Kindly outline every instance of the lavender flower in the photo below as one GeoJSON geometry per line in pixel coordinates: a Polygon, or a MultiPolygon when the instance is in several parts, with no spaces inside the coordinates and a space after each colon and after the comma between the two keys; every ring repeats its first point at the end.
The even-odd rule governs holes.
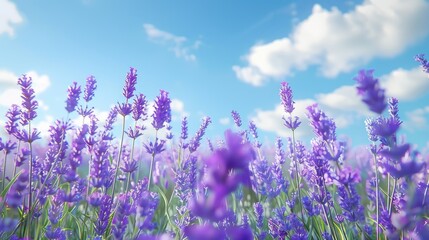
{"type": "Polygon", "coordinates": [[[165,150],[165,140],[162,140],[156,139],[154,143],[153,142],[149,142],[149,144],[144,144],[144,147],[147,153],[154,156],[155,155],[159,154],[165,150]]]}
{"type": "Polygon", "coordinates": [[[84,95],[83,99],[87,102],[91,101],[93,98],[95,94],[95,90],[97,89],[97,85],[96,84],[97,82],[94,76],[92,75],[91,75],[86,78],[86,83],[84,91],[84,95]]]}
{"type": "Polygon", "coordinates": [[[154,106],[154,112],[152,115],[153,119],[152,126],[157,130],[163,128],[165,123],[170,123],[171,119],[171,109],[170,107],[171,101],[168,96],[168,92],[164,91],[165,90],[160,90],[160,95],[156,98],[154,106]]]}
{"type": "Polygon", "coordinates": [[[15,208],[17,208],[22,205],[22,202],[25,194],[26,194],[25,190],[26,190],[28,186],[29,174],[27,170],[23,170],[23,172],[21,173],[16,181],[8,192],[7,195],[7,203],[10,207],[15,208]]]}
{"type": "Polygon", "coordinates": [[[27,77],[24,73],[21,78],[18,79],[18,84],[21,88],[22,107],[21,116],[21,124],[24,126],[28,124],[29,122],[37,117],[37,115],[36,111],[38,106],[38,101],[34,100],[35,96],[35,93],[33,88],[32,87],[32,81],[31,77],[27,77]]]}
{"type": "Polygon", "coordinates": [[[66,234],[61,228],[55,228],[51,226],[53,225],[50,225],[46,227],[45,237],[50,240],[65,240],[67,239],[66,234]]]}
{"type": "Polygon", "coordinates": [[[53,196],[52,197],[50,209],[48,213],[49,221],[50,221],[52,225],[56,225],[58,223],[62,216],[63,210],[63,203],[64,205],[63,196],[63,192],[61,191],[59,191],[53,196]]]}
{"type": "Polygon", "coordinates": [[[21,130],[16,132],[16,134],[15,134],[17,139],[22,141],[24,142],[31,143],[39,139],[40,139],[40,132],[37,131],[37,129],[33,128],[32,132],[30,133],[26,130],[21,130]]]}
{"type": "Polygon", "coordinates": [[[264,220],[263,211],[263,207],[261,203],[258,202],[254,204],[253,207],[255,213],[256,221],[256,226],[259,231],[259,236],[258,234],[257,239],[265,239],[267,234],[265,230],[264,232],[264,220]]]}
{"type": "Polygon", "coordinates": [[[240,183],[249,185],[250,181],[250,173],[248,165],[253,155],[251,146],[246,143],[242,144],[242,138],[240,134],[235,134],[229,130],[225,133],[226,147],[217,150],[205,161],[207,166],[207,179],[205,183],[208,188],[212,190],[211,195],[193,200],[191,208],[194,215],[213,221],[222,219],[226,213],[226,208],[224,200],[225,197],[236,189],[240,183]]]}
{"type": "Polygon", "coordinates": [[[143,120],[143,121],[147,119],[147,110],[148,112],[147,103],[148,105],[145,95],[141,94],[140,94],[135,97],[133,102],[132,109],[133,116],[132,116],[135,121],[138,121],[139,119],[143,120]]]}
{"type": "Polygon", "coordinates": [[[109,112],[109,114],[105,122],[104,126],[104,130],[102,134],[102,140],[112,140],[113,138],[113,137],[110,132],[112,129],[113,131],[113,124],[116,122],[118,113],[115,106],[109,112]]]}
{"type": "Polygon", "coordinates": [[[9,218],[0,218],[0,235],[4,233],[12,230],[18,225],[19,221],[17,219],[9,218]]]}
{"type": "Polygon", "coordinates": [[[385,145],[389,145],[390,140],[395,140],[394,135],[399,128],[402,122],[397,118],[393,117],[390,117],[386,118],[382,116],[380,116],[375,119],[370,119],[372,118],[367,119],[365,123],[368,134],[370,140],[373,141],[381,140],[385,145]]]}
{"type": "Polygon", "coordinates": [[[101,141],[101,142],[95,145],[94,152],[93,162],[91,163],[90,176],[92,186],[96,188],[99,188],[104,186],[109,182],[110,174],[108,155],[107,148],[108,150],[108,146],[105,141],[101,141]]]}
{"type": "Polygon", "coordinates": [[[299,127],[301,123],[301,120],[300,122],[299,117],[295,116],[294,117],[293,119],[290,115],[289,117],[285,118],[285,117],[282,118],[284,122],[283,124],[289,129],[291,129],[293,131],[299,127]]]}
{"type": "Polygon", "coordinates": [[[135,86],[137,82],[137,70],[131,67],[130,66],[130,70],[127,74],[125,82],[125,85],[123,89],[123,95],[127,100],[133,97],[134,96],[135,86]]]}
{"type": "Polygon", "coordinates": [[[383,112],[386,107],[385,97],[384,93],[385,91],[380,87],[378,79],[373,77],[373,70],[361,70],[358,74],[354,79],[357,83],[358,94],[362,96],[362,101],[367,104],[371,111],[380,114],[383,112]]]}
{"type": "Polygon", "coordinates": [[[77,169],[75,168],[79,167],[82,162],[82,152],[83,150],[86,146],[85,137],[88,132],[88,125],[84,124],[82,128],[78,129],[76,132],[76,137],[73,139],[72,144],[72,151],[70,154],[69,158],[72,169],[77,169]]]}
{"type": "Polygon", "coordinates": [[[241,118],[238,112],[233,110],[231,113],[232,116],[235,123],[237,127],[241,127],[242,123],[241,118]]]}
{"type": "Polygon", "coordinates": [[[425,60],[424,54],[419,54],[415,56],[415,60],[420,63],[422,68],[424,72],[429,73],[429,63],[426,58],[425,60]]]}
{"type": "Polygon", "coordinates": [[[31,153],[31,151],[25,148],[23,148],[22,147],[21,152],[16,159],[15,163],[16,167],[21,167],[28,159],[31,153]]]}
{"type": "Polygon", "coordinates": [[[290,87],[287,82],[282,82],[281,85],[280,91],[280,95],[281,101],[285,111],[286,112],[290,114],[293,112],[294,108],[294,102],[292,98],[293,98],[292,91],[290,87]]]}
{"type": "Polygon", "coordinates": [[[156,227],[156,223],[152,222],[154,214],[159,202],[159,196],[154,193],[150,193],[146,191],[143,191],[141,195],[139,195],[139,197],[136,202],[137,204],[137,214],[139,221],[139,229],[142,230],[152,230],[156,227]]]}
{"type": "MultiPolygon", "coordinates": [[[[1,143],[2,147],[1,145],[1,147],[5,154],[6,155],[7,155],[13,151],[16,147],[17,146],[16,142],[12,141],[13,140],[9,140],[4,143],[1,143]]],[[[1,138],[0,137],[0,142],[1,142],[1,138]]]]}
{"type": "Polygon", "coordinates": [[[68,113],[75,111],[75,109],[78,103],[79,97],[80,99],[81,88],[82,87],[78,86],[76,82],[72,82],[74,83],[68,88],[68,92],[65,109],[66,109],[68,113]]]}
{"type": "Polygon", "coordinates": [[[127,116],[131,113],[133,109],[132,110],[132,105],[128,103],[118,103],[116,107],[116,109],[117,113],[123,116],[127,116]]]}
{"type": "Polygon", "coordinates": [[[18,130],[18,121],[20,118],[21,111],[20,110],[19,106],[15,104],[13,104],[8,110],[6,114],[7,121],[5,125],[5,129],[8,134],[10,135],[14,135],[18,130]]]}
{"type": "Polygon", "coordinates": [[[360,203],[360,197],[353,183],[352,185],[348,185],[347,189],[344,185],[339,186],[338,190],[339,196],[339,204],[343,210],[343,214],[348,221],[353,222],[362,221],[365,219],[364,210],[363,206],[360,203]]]}
{"type": "Polygon", "coordinates": [[[108,225],[109,219],[112,209],[112,205],[113,201],[109,195],[104,195],[101,200],[101,203],[100,208],[98,214],[98,219],[95,224],[94,229],[97,235],[101,236],[102,235],[103,235],[108,225]]]}
{"type": "Polygon", "coordinates": [[[201,140],[208,126],[211,122],[211,118],[209,117],[205,117],[204,119],[203,117],[202,123],[199,128],[194,137],[190,140],[189,145],[189,150],[191,153],[196,151],[200,145],[201,140]]]}
{"type": "Polygon", "coordinates": [[[307,115],[310,121],[310,124],[313,128],[314,133],[319,137],[325,141],[335,141],[336,139],[336,127],[335,123],[332,118],[329,118],[323,111],[319,109],[317,104],[314,104],[307,107],[307,115]]]}
{"type": "Polygon", "coordinates": [[[302,203],[304,207],[308,214],[308,216],[316,216],[320,214],[319,209],[314,206],[312,202],[308,196],[304,196],[302,199],[302,203]]]}
{"type": "Polygon", "coordinates": [[[124,235],[128,224],[128,216],[130,216],[134,211],[134,210],[130,201],[130,196],[126,194],[120,194],[118,197],[118,205],[116,213],[113,219],[112,232],[115,239],[119,239],[120,240],[124,239],[124,235]]]}

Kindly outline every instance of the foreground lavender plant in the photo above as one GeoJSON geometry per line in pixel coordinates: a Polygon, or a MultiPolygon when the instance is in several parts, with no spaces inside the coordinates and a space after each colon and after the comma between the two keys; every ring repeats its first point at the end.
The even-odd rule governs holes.
{"type": "MultiPolygon", "coordinates": [[[[31,85],[31,77],[23,76],[19,80],[24,100],[21,106],[13,105],[6,114],[5,127],[6,135],[0,138],[0,151],[3,156],[3,174],[0,192],[0,239],[254,239],[399,239],[429,239],[427,219],[429,215],[429,177],[427,173],[427,153],[418,151],[414,145],[396,136],[402,124],[399,115],[399,102],[396,98],[385,99],[383,90],[370,71],[361,71],[356,78],[358,91],[369,108],[380,115],[366,121],[371,148],[354,150],[336,134],[336,123],[317,105],[307,106],[309,122],[314,132],[314,139],[309,143],[295,139],[295,132],[302,120],[293,115],[295,110],[291,88],[286,82],[280,85],[280,98],[285,114],[283,122],[293,135],[287,139],[277,138],[274,143],[262,142],[257,124],[250,120],[247,128],[236,110],[232,114],[238,134],[227,129],[224,140],[213,144],[210,138],[207,152],[202,140],[211,121],[209,117],[203,118],[201,125],[192,138],[188,136],[188,117],[182,118],[180,134],[173,134],[169,93],[162,90],[155,101],[153,117],[147,122],[147,101],[145,95],[135,93],[137,80],[136,69],[130,68],[123,91],[125,101],[112,108],[107,119],[98,119],[89,103],[93,98],[97,83],[93,76],[87,77],[85,88],[82,93],[77,82],[70,85],[66,102],[67,119],[55,121],[50,127],[46,139],[32,144],[43,135],[30,127],[36,116],[37,105],[31,85]],[[113,128],[118,115],[131,117],[133,122],[126,129],[124,122],[120,138],[115,138],[113,128]],[[138,141],[147,128],[153,128],[156,133],[155,139],[140,145],[138,141]],[[79,125],[69,121],[69,116],[76,110],[83,120],[79,125]],[[83,104],[79,105],[78,99],[83,92],[83,104]],[[166,137],[160,135],[161,131],[166,132],[166,137]],[[387,106],[389,111],[382,115],[387,106]]],[[[421,54],[417,58],[425,71],[426,61],[421,54]]]]}

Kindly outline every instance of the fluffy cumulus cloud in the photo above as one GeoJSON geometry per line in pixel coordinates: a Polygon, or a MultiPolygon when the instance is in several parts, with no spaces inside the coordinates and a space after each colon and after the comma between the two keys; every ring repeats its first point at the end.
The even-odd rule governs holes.
{"type": "MultiPolygon", "coordinates": [[[[279,103],[274,109],[270,110],[263,110],[257,109],[255,114],[252,118],[258,128],[264,131],[273,132],[280,136],[285,137],[291,137],[292,135],[290,130],[283,125],[283,121],[282,117],[286,115],[283,107],[279,103]]],[[[311,128],[309,127],[309,123],[306,116],[306,107],[310,105],[315,103],[315,101],[311,99],[305,99],[301,100],[295,100],[295,109],[293,113],[294,116],[298,116],[302,122],[301,126],[297,129],[295,133],[298,138],[302,137],[307,136],[312,132],[311,128]]]]}
{"type": "MultiPolygon", "coordinates": [[[[12,104],[21,104],[21,91],[17,83],[19,76],[14,73],[7,70],[0,70],[0,106],[8,107],[12,104]]],[[[33,83],[33,87],[35,91],[36,96],[41,93],[45,91],[50,85],[50,81],[49,76],[40,74],[35,71],[30,71],[25,74],[32,78],[33,83]]],[[[39,101],[39,106],[46,111],[48,107],[41,101],[39,101]]]]}
{"type": "Polygon", "coordinates": [[[226,117],[219,119],[219,123],[223,125],[229,125],[230,123],[230,118],[229,117],[226,117]]]}
{"type": "Polygon", "coordinates": [[[169,32],[164,31],[157,28],[151,24],[144,24],[143,26],[146,34],[150,40],[160,44],[168,46],[170,51],[174,53],[177,58],[181,58],[187,61],[196,61],[197,57],[193,52],[199,48],[201,44],[201,41],[196,40],[193,44],[189,42],[187,38],[182,36],[178,36],[173,34],[169,32]]]}
{"type": "Polygon", "coordinates": [[[186,116],[189,116],[189,113],[185,111],[185,107],[184,102],[178,99],[172,99],[171,102],[171,109],[173,112],[173,117],[172,115],[173,120],[176,120],[178,118],[180,119],[186,116]]]}
{"type": "Polygon", "coordinates": [[[9,36],[13,36],[15,32],[13,27],[17,24],[20,24],[23,20],[23,19],[16,6],[14,3],[8,0],[0,0],[0,36],[3,34],[8,34],[9,36]]]}
{"type": "Polygon", "coordinates": [[[363,115],[369,115],[370,113],[367,106],[363,103],[357,93],[356,87],[351,85],[345,85],[340,87],[329,93],[321,94],[316,95],[316,99],[321,105],[326,106],[329,110],[333,111],[348,112],[354,112],[363,115]]]}
{"type": "Polygon", "coordinates": [[[429,92],[429,81],[427,73],[424,73],[421,68],[418,67],[410,70],[400,68],[395,70],[388,74],[381,77],[380,76],[381,84],[386,90],[386,95],[391,96],[398,98],[399,100],[406,101],[414,100],[423,95],[429,92]]]}
{"type": "Polygon", "coordinates": [[[419,129],[424,129],[428,127],[427,124],[429,117],[429,105],[425,107],[416,109],[410,112],[406,113],[407,118],[405,122],[404,123],[404,127],[409,130],[413,131],[419,129]]]}
{"type": "Polygon", "coordinates": [[[429,3],[424,0],[366,0],[348,12],[342,12],[337,8],[325,9],[318,4],[314,5],[310,16],[298,23],[289,36],[266,43],[260,43],[253,46],[244,58],[248,66],[233,66],[236,76],[243,81],[256,86],[260,86],[270,79],[283,77],[289,75],[295,70],[304,70],[313,65],[319,66],[322,74],[328,77],[333,77],[343,72],[348,72],[376,57],[392,57],[404,51],[404,49],[428,34],[429,30],[426,23],[429,22],[429,3]]]}

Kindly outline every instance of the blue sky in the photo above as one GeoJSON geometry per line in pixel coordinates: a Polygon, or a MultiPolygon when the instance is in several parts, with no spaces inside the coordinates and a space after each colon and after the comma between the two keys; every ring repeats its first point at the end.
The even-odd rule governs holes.
{"type": "MultiPolygon", "coordinates": [[[[304,118],[305,107],[315,101],[337,122],[338,134],[350,136],[354,145],[367,144],[367,139],[363,122],[370,114],[355,93],[353,78],[360,69],[375,69],[375,76],[379,77],[389,96],[397,96],[400,101],[400,115],[404,122],[402,132],[408,135],[407,139],[423,148],[427,143],[429,112],[429,78],[419,68],[413,57],[419,53],[429,54],[429,2],[424,0],[312,1],[206,1],[189,0],[177,2],[167,1],[112,1],[90,0],[62,1],[20,1],[0,0],[0,113],[3,117],[10,104],[20,100],[15,82],[20,74],[27,73],[33,77],[38,100],[42,101],[36,126],[44,131],[53,119],[66,117],[64,106],[67,86],[75,81],[83,85],[87,75],[94,74],[99,84],[93,104],[102,119],[112,104],[123,100],[121,93],[126,74],[130,66],[138,69],[138,90],[153,100],[161,88],[169,91],[173,102],[175,132],[179,132],[179,119],[185,115],[189,117],[191,133],[197,130],[202,116],[210,116],[213,122],[208,131],[210,137],[220,136],[225,129],[233,126],[230,115],[231,110],[237,110],[246,124],[250,119],[255,121],[264,139],[271,139],[277,135],[287,137],[289,132],[282,124],[278,93],[281,80],[289,82],[293,89],[297,115],[304,118]]],[[[305,120],[298,133],[300,138],[307,139],[312,136],[305,120]]]]}

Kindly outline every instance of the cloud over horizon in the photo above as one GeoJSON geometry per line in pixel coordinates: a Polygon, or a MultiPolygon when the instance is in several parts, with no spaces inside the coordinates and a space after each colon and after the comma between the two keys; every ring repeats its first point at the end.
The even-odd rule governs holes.
{"type": "Polygon", "coordinates": [[[202,43],[198,40],[193,43],[194,44],[189,44],[188,39],[183,36],[178,36],[169,32],[158,29],[154,25],[146,23],[143,26],[146,34],[150,40],[156,43],[168,46],[169,50],[173,52],[177,58],[183,59],[187,61],[193,62],[197,60],[196,56],[193,52],[199,48],[202,43]]]}
{"type": "Polygon", "coordinates": [[[326,77],[334,77],[341,73],[348,72],[376,58],[386,58],[393,57],[401,53],[408,47],[429,34],[426,22],[429,22],[429,2],[422,0],[412,0],[408,1],[396,0],[365,0],[362,4],[355,6],[350,12],[343,12],[337,8],[325,9],[319,4],[314,5],[310,16],[298,23],[289,36],[266,43],[254,44],[244,58],[247,65],[243,66],[234,65],[232,68],[238,78],[243,81],[254,86],[260,86],[270,80],[290,75],[295,71],[302,71],[312,66],[317,66],[322,74],[326,77]]]}

